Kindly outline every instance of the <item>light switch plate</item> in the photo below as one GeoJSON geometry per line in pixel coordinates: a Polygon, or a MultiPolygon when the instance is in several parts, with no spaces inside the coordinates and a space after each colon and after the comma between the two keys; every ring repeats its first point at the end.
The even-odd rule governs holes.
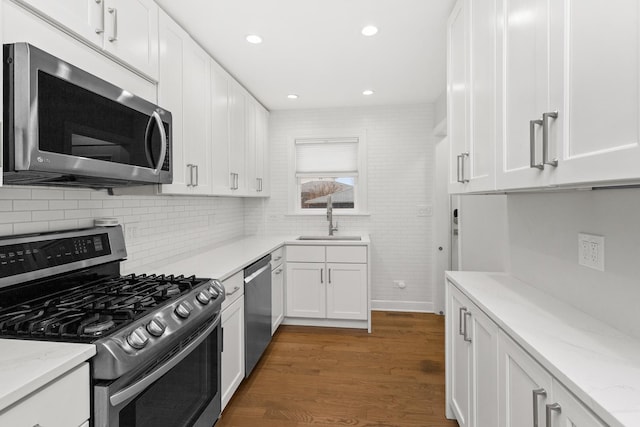
{"type": "Polygon", "coordinates": [[[600,236],[583,233],[578,233],[578,264],[600,271],[604,271],[604,267],[605,247],[604,236],[600,236]]]}

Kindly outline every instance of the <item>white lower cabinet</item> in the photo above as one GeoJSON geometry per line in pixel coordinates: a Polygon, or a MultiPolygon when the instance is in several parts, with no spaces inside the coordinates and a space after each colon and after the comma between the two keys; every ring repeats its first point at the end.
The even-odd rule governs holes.
{"type": "Polygon", "coordinates": [[[363,246],[323,246],[319,245],[301,246],[297,245],[287,247],[286,316],[290,317],[341,320],[368,320],[368,277],[367,248],[363,246]]]}
{"type": "Polygon", "coordinates": [[[448,416],[455,418],[462,427],[607,427],[601,420],[503,330],[483,311],[454,285],[447,281],[447,317],[446,321],[447,359],[447,408],[448,416]]]}
{"type": "Polygon", "coordinates": [[[448,365],[448,394],[451,408],[461,427],[497,426],[498,412],[497,356],[498,346],[498,327],[467,298],[453,286],[448,286],[447,321],[447,333],[449,350],[448,365]]]}
{"type": "Polygon", "coordinates": [[[223,346],[222,357],[221,390],[222,410],[223,410],[241,383],[245,376],[245,349],[244,316],[244,292],[243,271],[241,271],[223,282],[225,288],[226,298],[223,304],[222,314],[223,346]]]}
{"type": "Polygon", "coordinates": [[[90,399],[89,363],[84,363],[71,371],[54,380],[4,411],[0,411],[0,426],[31,426],[56,427],[85,426],[90,416],[90,399]]]}

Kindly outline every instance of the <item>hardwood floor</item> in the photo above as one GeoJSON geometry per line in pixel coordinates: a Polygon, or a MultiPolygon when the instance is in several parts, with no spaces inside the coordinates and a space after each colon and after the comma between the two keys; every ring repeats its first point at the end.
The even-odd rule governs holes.
{"type": "Polygon", "coordinates": [[[326,427],[330,426],[409,427],[457,427],[457,423],[445,419],[444,328],[444,318],[436,315],[412,313],[373,312],[373,334],[361,330],[288,326],[281,326],[249,379],[244,381],[225,410],[216,427],[326,427]]]}

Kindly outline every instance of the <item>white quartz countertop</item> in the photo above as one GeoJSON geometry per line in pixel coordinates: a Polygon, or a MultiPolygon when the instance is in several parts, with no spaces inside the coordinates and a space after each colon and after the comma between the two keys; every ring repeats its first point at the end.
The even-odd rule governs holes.
{"type": "Polygon", "coordinates": [[[6,408],[87,360],[96,354],[95,345],[24,340],[0,339],[0,412],[6,408]]]}
{"type": "Polygon", "coordinates": [[[640,426],[640,341],[529,285],[502,273],[448,272],[446,277],[552,374],[607,423],[612,426],[640,426]]]}
{"type": "Polygon", "coordinates": [[[369,245],[370,239],[368,235],[361,235],[362,240],[358,241],[320,240],[297,240],[298,236],[291,236],[275,235],[273,236],[253,236],[241,238],[223,245],[186,258],[158,266],[151,267],[147,266],[136,268],[135,273],[177,274],[192,275],[199,277],[223,280],[229,277],[278,248],[286,245],[369,245]]]}

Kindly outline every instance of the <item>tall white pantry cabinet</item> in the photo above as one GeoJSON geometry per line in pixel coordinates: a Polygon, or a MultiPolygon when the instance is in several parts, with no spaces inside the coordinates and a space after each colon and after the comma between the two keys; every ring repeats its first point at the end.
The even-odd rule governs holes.
{"type": "Polygon", "coordinates": [[[557,0],[459,0],[448,23],[448,68],[449,136],[451,143],[450,193],[505,191],[534,188],[595,186],[640,183],[640,65],[640,3],[634,0],[557,0]]]}

